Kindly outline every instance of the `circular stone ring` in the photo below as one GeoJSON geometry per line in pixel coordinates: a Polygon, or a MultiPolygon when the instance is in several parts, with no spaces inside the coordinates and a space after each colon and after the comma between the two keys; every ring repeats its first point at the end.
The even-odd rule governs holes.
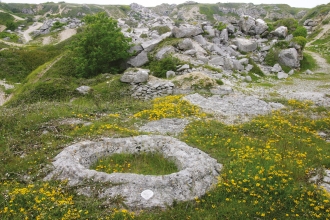
{"type": "MultiPolygon", "coordinates": [[[[187,201],[203,195],[217,183],[217,178],[222,168],[222,165],[205,153],[198,149],[189,146],[183,142],[171,137],[156,135],[143,135],[141,136],[122,138],[105,138],[98,142],[86,141],[74,144],[65,148],[61,153],[56,156],[53,162],[54,170],[43,179],[46,180],[55,179],[68,180],[70,185],[76,185],[86,180],[97,182],[105,182],[110,184],[102,189],[98,195],[101,198],[113,198],[121,195],[125,200],[125,204],[132,209],[142,209],[156,207],[160,207],[164,208],[170,205],[175,201],[187,201]],[[142,152],[159,152],[166,158],[175,162],[179,172],[166,175],[147,175],[128,173],[107,173],[89,169],[91,165],[97,161],[100,157],[109,156],[116,153],[123,153],[136,154],[142,152]]],[[[87,192],[82,194],[88,194],[87,192]]]]}

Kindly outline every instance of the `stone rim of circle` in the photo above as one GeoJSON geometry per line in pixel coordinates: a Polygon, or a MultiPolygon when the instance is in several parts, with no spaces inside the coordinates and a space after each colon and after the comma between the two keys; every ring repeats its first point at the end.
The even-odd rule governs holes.
{"type": "MultiPolygon", "coordinates": [[[[113,198],[117,196],[121,196],[125,199],[124,204],[131,209],[145,209],[157,207],[165,208],[175,202],[192,200],[203,195],[214,187],[217,183],[222,166],[213,158],[199,149],[188,146],[187,144],[172,137],[159,135],[143,135],[139,136],[124,138],[105,138],[100,141],[85,141],[76,143],[65,148],[54,158],[53,165],[54,170],[43,179],[46,181],[53,179],[68,180],[68,185],[79,185],[79,182],[87,179],[93,182],[112,182],[112,186],[103,188],[98,195],[99,198],[113,198]],[[165,158],[173,160],[178,168],[178,172],[165,175],[146,175],[130,173],[112,173],[110,174],[89,169],[89,168],[98,158],[116,153],[124,153],[157,152],[162,153],[165,158]]],[[[88,187],[84,189],[78,189],[81,194],[88,195],[88,187]]]]}

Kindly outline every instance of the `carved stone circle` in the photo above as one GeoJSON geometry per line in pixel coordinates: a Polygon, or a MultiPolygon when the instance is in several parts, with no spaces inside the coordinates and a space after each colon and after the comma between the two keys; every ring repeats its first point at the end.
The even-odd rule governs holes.
{"type": "Polygon", "coordinates": [[[222,169],[222,165],[205,153],[198,149],[189,146],[183,142],[171,137],[156,135],[144,135],[140,136],[123,138],[106,138],[99,142],[86,141],[80,142],[67,147],[59,154],[54,159],[53,163],[54,169],[44,180],[56,179],[67,180],[70,185],[76,185],[87,179],[94,182],[104,182],[111,183],[113,186],[108,186],[101,190],[98,195],[101,198],[113,198],[117,196],[122,196],[125,200],[125,204],[132,209],[142,209],[156,207],[160,207],[164,208],[170,205],[175,201],[187,201],[203,195],[213,187],[217,182],[217,177],[222,169]],[[135,154],[141,152],[159,152],[166,158],[174,161],[179,171],[168,175],[145,175],[129,173],[112,173],[110,174],[89,169],[91,165],[97,161],[99,157],[108,156],[117,153],[126,153],[135,154]]]}

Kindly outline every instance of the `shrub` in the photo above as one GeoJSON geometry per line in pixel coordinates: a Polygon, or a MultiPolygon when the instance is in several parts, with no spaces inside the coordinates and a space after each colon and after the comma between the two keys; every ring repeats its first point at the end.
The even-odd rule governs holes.
{"type": "Polygon", "coordinates": [[[77,75],[81,77],[91,77],[106,72],[117,73],[120,69],[120,65],[121,61],[126,59],[131,55],[127,52],[130,47],[131,39],[126,37],[122,34],[120,29],[117,25],[117,21],[107,16],[105,12],[103,12],[93,15],[87,15],[84,20],[86,22],[86,26],[84,30],[77,38],[74,42],[71,47],[75,54],[74,60],[75,62],[77,75]]]}
{"type": "Polygon", "coordinates": [[[153,61],[149,64],[149,68],[151,72],[152,72],[154,76],[162,78],[166,78],[166,72],[171,70],[174,71],[176,70],[177,66],[181,64],[180,60],[177,58],[169,55],[162,59],[158,61],[153,61]]]}
{"type": "Polygon", "coordinates": [[[6,21],[6,26],[7,28],[5,29],[13,31],[16,29],[17,29],[18,26],[17,23],[16,23],[12,21],[8,21],[7,23],[6,21]]]}
{"type": "Polygon", "coordinates": [[[307,39],[306,38],[301,36],[298,36],[293,38],[293,42],[294,42],[301,46],[302,50],[304,48],[307,42],[307,39]]]}
{"type": "Polygon", "coordinates": [[[275,26],[277,26],[275,27],[284,26],[288,28],[289,35],[291,33],[297,28],[298,24],[297,20],[296,20],[293,18],[284,18],[286,19],[281,19],[275,22],[275,26]]]}
{"type": "Polygon", "coordinates": [[[260,76],[264,76],[264,74],[257,64],[250,58],[249,59],[249,64],[250,62],[253,67],[250,71],[251,72],[256,74],[260,76]]]}
{"type": "Polygon", "coordinates": [[[152,30],[156,30],[157,31],[159,35],[161,35],[165,33],[169,32],[172,30],[167,26],[158,26],[153,28],[152,29],[152,30]]]}
{"type": "Polygon", "coordinates": [[[214,27],[218,30],[221,31],[227,27],[227,25],[221,22],[220,22],[214,27]]]}
{"type": "Polygon", "coordinates": [[[307,36],[307,29],[302,26],[298,26],[294,32],[292,33],[294,37],[302,36],[302,37],[306,38],[307,36]]]}
{"type": "Polygon", "coordinates": [[[276,65],[274,64],[278,63],[278,61],[279,49],[273,48],[272,48],[267,54],[264,61],[265,61],[265,64],[271,66],[276,65]]]}

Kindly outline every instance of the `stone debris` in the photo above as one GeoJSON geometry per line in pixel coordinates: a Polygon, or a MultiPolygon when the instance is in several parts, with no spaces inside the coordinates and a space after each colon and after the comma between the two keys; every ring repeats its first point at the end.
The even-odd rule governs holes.
{"type": "MultiPolygon", "coordinates": [[[[125,198],[124,204],[131,209],[145,209],[157,207],[165,208],[175,202],[188,201],[203,195],[211,189],[216,183],[222,167],[217,161],[198,149],[191,147],[175,138],[157,135],[153,136],[142,135],[142,136],[123,138],[106,138],[99,142],[86,141],[80,142],[67,147],[59,154],[55,157],[53,162],[54,170],[43,179],[47,181],[52,179],[67,180],[69,185],[78,185],[81,181],[88,180],[96,183],[100,182],[114,184],[98,191],[98,198],[106,198],[110,200],[118,196],[125,198]],[[167,175],[145,175],[129,173],[115,173],[109,174],[89,169],[92,164],[96,162],[99,158],[117,153],[124,153],[137,154],[141,152],[158,152],[162,153],[164,157],[174,161],[178,168],[178,172],[167,175]]],[[[80,189],[79,192],[89,196],[89,190],[80,189]]]]}
{"type": "Polygon", "coordinates": [[[185,96],[184,99],[198,106],[206,112],[214,114],[220,120],[227,124],[231,124],[242,121],[244,122],[248,121],[252,117],[259,115],[269,114],[273,110],[284,108],[284,105],[277,103],[268,103],[253,96],[249,96],[238,94],[227,95],[222,97],[218,95],[216,95],[206,98],[196,93],[191,95],[185,96]]]}
{"type": "Polygon", "coordinates": [[[149,122],[140,128],[139,130],[144,132],[159,133],[165,135],[167,134],[172,135],[177,135],[182,132],[183,132],[184,128],[189,124],[189,121],[187,119],[183,119],[173,118],[172,119],[168,118],[164,118],[164,119],[149,122]]]}

